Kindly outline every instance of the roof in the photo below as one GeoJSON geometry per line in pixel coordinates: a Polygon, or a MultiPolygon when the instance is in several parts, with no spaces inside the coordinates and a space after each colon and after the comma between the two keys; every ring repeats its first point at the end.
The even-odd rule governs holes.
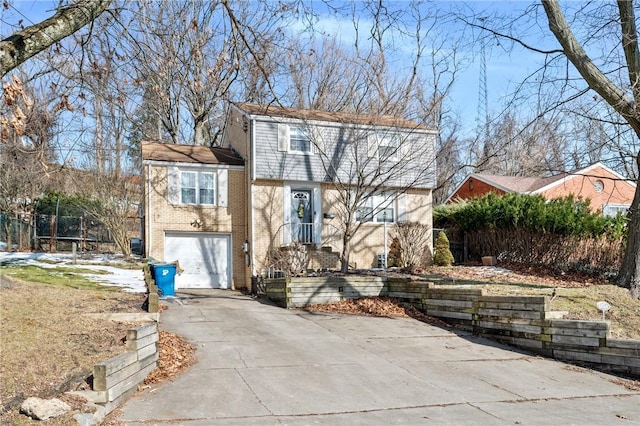
{"type": "Polygon", "coordinates": [[[141,144],[142,156],[142,160],[188,163],[217,164],[235,166],[243,166],[245,161],[232,150],[227,148],[213,147],[152,142],[143,141],[141,144]]]}
{"type": "Polygon", "coordinates": [[[259,116],[278,117],[303,120],[308,120],[370,125],[393,127],[426,130],[433,130],[424,125],[408,120],[387,115],[371,115],[342,112],[336,112],[301,109],[282,107],[271,105],[260,105],[245,103],[234,103],[235,106],[249,115],[259,116]]]}
{"type": "Polygon", "coordinates": [[[564,178],[568,175],[565,173],[549,177],[527,177],[507,176],[484,174],[474,173],[469,176],[469,178],[475,178],[502,190],[506,192],[527,193],[531,193],[540,189],[564,178]]]}
{"type": "Polygon", "coordinates": [[[594,171],[600,167],[606,173],[610,174],[614,179],[619,180],[635,188],[636,184],[628,180],[602,163],[598,162],[585,168],[571,172],[565,172],[549,177],[530,177],[508,176],[477,173],[472,173],[465,178],[455,189],[445,202],[446,203],[450,202],[466,182],[470,179],[476,179],[503,191],[507,193],[535,194],[539,194],[578,176],[586,176],[605,179],[612,179],[610,177],[594,171]]]}

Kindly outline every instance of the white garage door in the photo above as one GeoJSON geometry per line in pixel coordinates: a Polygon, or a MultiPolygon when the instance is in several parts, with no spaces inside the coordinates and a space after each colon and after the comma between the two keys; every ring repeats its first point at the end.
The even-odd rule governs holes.
{"type": "Polygon", "coordinates": [[[165,238],[164,260],[168,262],[178,260],[183,272],[175,277],[175,285],[176,289],[185,288],[231,288],[231,239],[229,234],[196,233],[166,233],[165,238]]]}

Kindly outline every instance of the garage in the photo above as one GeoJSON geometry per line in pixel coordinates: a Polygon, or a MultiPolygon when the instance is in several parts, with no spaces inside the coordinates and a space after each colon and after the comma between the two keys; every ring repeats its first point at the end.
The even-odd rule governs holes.
{"type": "Polygon", "coordinates": [[[231,235],[214,233],[176,233],[165,233],[164,259],[169,262],[178,260],[183,272],[175,277],[175,285],[177,289],[217,288],[226,289],[231,288],[231,235]]]}

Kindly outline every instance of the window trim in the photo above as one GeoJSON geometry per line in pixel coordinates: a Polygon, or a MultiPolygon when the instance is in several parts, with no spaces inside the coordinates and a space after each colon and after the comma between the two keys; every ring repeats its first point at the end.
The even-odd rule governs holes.
{"type": "Polygon", "coordinates": [[[399,194],[393,193],[388,196],[384,193],[381,194],[369,195],[362,206],[356,211],[355,218],[356,222],[378,224],[392,224],[398,222],[399,207],[398,198],[399,194]],[[384,220],[380,217],[384,211],[389,209],[393,210],[391,219],[384,220]],[[362,220],[363,216],[360,211],[364,209],[369,209],[371,210],[364,215],[365,218],[370,215],[372,219],[368,220],[362,220]],[[388,201],[384,200],[386,199],[391,199],[388,201]]]}
{"type": "Polygon", "coordinates": [[[216,171],[210,171],[187,169],[180,169],[178,182],[179,188],[179,203],[177,204],[184,205],[195,206],[199,205],[206,206],[218,206],[218,177],[216,171]],[[195,201],[193,202],[185,202],[183,194],[183,176],[188,174],[192,174],[195,175],[195,187],[188,189],[193,189],[195,193],[194,195],[195,201]],[[209,174],[212,178],[212,188],[209,189],[213,192],[213,203],[201,203],[201,191],[205,188],[202,188],[202,177],[209,174]]]}
{"type": "Polygon", "coordinates": [[[304,154],[313,154],[313,147],[310,129],[303,126],[297,125],[289,125],[287,151],[291,153],[304,154]],[[294,139],[298,141],[305,141],[308,145],[308,150],[301,150],[292,148],[292,142],[294,139]]]}

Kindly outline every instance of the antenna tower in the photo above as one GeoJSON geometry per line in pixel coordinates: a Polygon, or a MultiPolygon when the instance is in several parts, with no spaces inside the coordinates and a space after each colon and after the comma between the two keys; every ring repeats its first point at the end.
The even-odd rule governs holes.
{"type": "MultiPolygon", "coordinates": [[[[487,82],[486,63],[486,57],[485,40],[484,36],[481,40],[480,62],[479,85],[478,105],[477,116],[477,121],[479,133],[482,132],[481,137],[479,134],[479,139],[482,139],[483,145],[483,150],[486,151],[488,147],[489,139],[489,123],[488,100],[487,82]]],[[[479,18],[484,23],[486,18],[479,18]]]]}

